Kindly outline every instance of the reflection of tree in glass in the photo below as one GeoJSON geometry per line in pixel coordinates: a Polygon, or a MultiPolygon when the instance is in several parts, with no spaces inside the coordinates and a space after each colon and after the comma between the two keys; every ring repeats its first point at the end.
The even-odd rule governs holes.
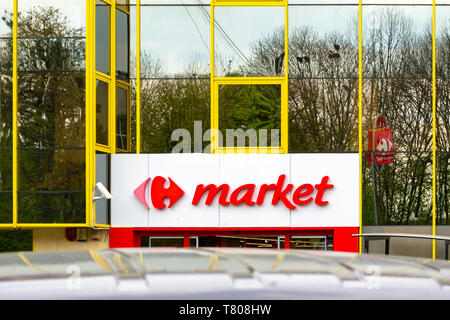
{"type": "MultiPolygon", "coordinates": [[[[18,100],[19,154],[19,209],[21,222],[84,222],[85,179],[85,110],[84,90],[85,86],[84,62],[85,43],[83,30],[72,28],[67,18],[63,17],[59,9],[51,7],[35,7],[19,14],[18,25],[18,46],[19,96],[18,100]]],[[[11,17],[3,17],[8,20],[11,26],[11,17]]]]}
{"type": "MultiPolygon", "coordinates": [[[[12,135],[12,78],[11,74],[12,66],[12,39],[12,32],[0,35],[5,38],[0,40],[0,223],[12,223],[12,135]]],[[[8,19],[12,14],[4,10],[2,22],[8,25],[8,19]]]]}
{"type": "Polygon", "coordinates": [[[267,136],[269,145],[271,140],[270,129],[280,129],[281,123],[281,89],[279,85],[224,85],[219,88],[219,128],[225,136],[227,129],[242,129],[245,131],[248,129],[255,129],[258,134],[258,129],[268,129],[267,136]]]}

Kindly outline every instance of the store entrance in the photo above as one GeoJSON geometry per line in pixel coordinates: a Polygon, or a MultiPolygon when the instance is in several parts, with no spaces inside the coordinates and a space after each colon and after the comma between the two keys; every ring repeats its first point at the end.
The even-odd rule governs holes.
{"type": "Polygon", "coordinates": [[[237,235],[233,234],[209,235],[190,235],[186,236],[170,235],[161,236],[151,235],[141,237],[141,246],[153,248],[164,247],[188,247],[192,248],[211,247],[256,248],[262,248],[283,249],[287,248],[294,249],[321,250],[333,250],[333,235],[251,235],[241,234],[237,235]],[[288,242],[286,244],[286,238],[288,238],[288,242]]]}

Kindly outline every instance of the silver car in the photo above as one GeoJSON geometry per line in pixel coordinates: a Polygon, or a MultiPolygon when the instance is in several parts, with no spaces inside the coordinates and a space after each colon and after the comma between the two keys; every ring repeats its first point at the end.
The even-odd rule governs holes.
{"type": "Polygon", "coordinates": [[[376,255],[317,251],[233,248],[205,248],[199,249],[177,248],[138,248],[117,250],[48,252],[36,253],[28,252],[0,254],[0,299],[117,299],[224,300],[257,299],[262,300],[293,299],[450,299],[450,265],[449,261],[376,255]]]}

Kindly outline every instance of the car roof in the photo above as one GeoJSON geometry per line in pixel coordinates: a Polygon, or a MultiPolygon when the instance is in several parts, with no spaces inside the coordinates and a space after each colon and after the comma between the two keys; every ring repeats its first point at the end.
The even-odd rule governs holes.
{"type": "Polygon", "coordinates": [[[450,298],[450,265],[449,261],[405,257],[323,251],[261,249],[244,248],[134,248],[130,249],[118,249],[50,252],[21,252],[0,254],[0,299],[29,298],[111,298],[185,299],[187,295],[201,299],[237,299],[250,297],[267,299],[306,298],[384,298],[388,296],[411,298],[450,298]]]}

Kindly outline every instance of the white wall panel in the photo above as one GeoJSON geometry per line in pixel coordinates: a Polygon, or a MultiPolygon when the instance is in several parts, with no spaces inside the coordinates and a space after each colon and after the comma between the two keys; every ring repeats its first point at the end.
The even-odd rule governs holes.
{"type": "Polygon", "coordinates": [[[111,156],[111,193],[114,197],[111,201],[111,227],[146,227],[148,224],[148,211],[139,201],[132,192],[149,177],[148,164],[148,155],[123,154],[111,156]]]}
{"type": "MultiPolygon", "coordinates": [[[[334,226],[359,226],[359,158],[358,154],[291,154],[291,180],[297,186],[305,183],[309,183],[314,185],[320,183],[323,176],[330,176],[328,183],[334,185],[333,189],[328,189],[325,193],[323,199],[329,201],[328,205],[319,206],[314,203],[309,203],[303,206],[299,206],[294,210],[292,210],[291,223],[291,227],[316,227],[321,226],[325,227],[334,226]]],[[[317,189],[312,195],[317,196],[317,189]]]]}
{"type": "MultiPolygon", "coordinates": [[[[167,179],[169,177],[182,189],[185,191],[185,195],[176,202],[172,207],[161,210],[157,210],[153,208],[149,199],[150,208],[149,213],[149,227],[219,227],[219,214],[218,203],[214,202],[209,206],[200,204],[196,206],[192,206],[192,200],[197,184],[203,183],[205,185],[210,183],[217,184],[219,181],[219,157],[207,154],[150,154],[149,157],[149,177],[161,176],[167,179]]],[[[170,183],[166,180],[167,188],[170,183]]],[[[167,200],[166,205],[170,202],[167,200]]]]}
{"type": "MultiPolygon", "coordinates": [[[[111,203],[112,210],[111,227],[139,227],[166,228],[213,227],[308,227],[359,226],[359,161],[358,154],[241,154],[212,155],[208,154],[153,154],[131,155],[118,154],[112,156],[112,189],[113,199],[111,203]],[[218,201],[220,193],[209,207],[205,205],[206,193],[197,206],[191,205],[197,184],[229,184],[231,188],[227,201],[234,189],[245,184],[255,184],[256,188],[252,199],[256,201],[261,184],[276,184],[279,176],[283,174],[287,176],[284,185],[291,183],[295,186],[288,196],[288,200],[292,202],[293,191],[302,184],[319,184],[324,176],[330,176],[329,182],[335,186],[325,191],[324,199],[330,202],[324,206],[318,206],[313,202],[290,211],[281,201],[276,206],[271,205],[274,191],[268,191],[262,205],[219,206],[218,201]],[[172,208],[158,210],[153,207],[150,195],[150,186],[155,176],[169,177],[186,193],[172,208]],[[134,196],[133,192],[146,178],[151,178],[147,190],[147,199],[150,209],[146,209],[134,196]]],[[[316,197],[317,189],[311,194],[316,197]]],[[[170,185],[167,180],[165,188],[170,185]]]]}
{"type": "MultiPolygon", "coordinates": [[[[256,201],[258,195],[259,187],[263,184],[276,184],[279,176],[283,174],[287,175],[285,184],[289,183],[290,170],[289,165],[289,156],[277,154],[225,154],[220,156],[220,182],[229,184],[232,191],[243,184],[256,184],[256,190],[252,200],[256,201]]],[[[280,201],[275,207],[271,203],[273,195],[273,191],[268,191],[263,204],[250,206],[245,205],[220,207],[220,227],[289,227],[290,221],[290,210],[283,205],[280,201]]]]}

